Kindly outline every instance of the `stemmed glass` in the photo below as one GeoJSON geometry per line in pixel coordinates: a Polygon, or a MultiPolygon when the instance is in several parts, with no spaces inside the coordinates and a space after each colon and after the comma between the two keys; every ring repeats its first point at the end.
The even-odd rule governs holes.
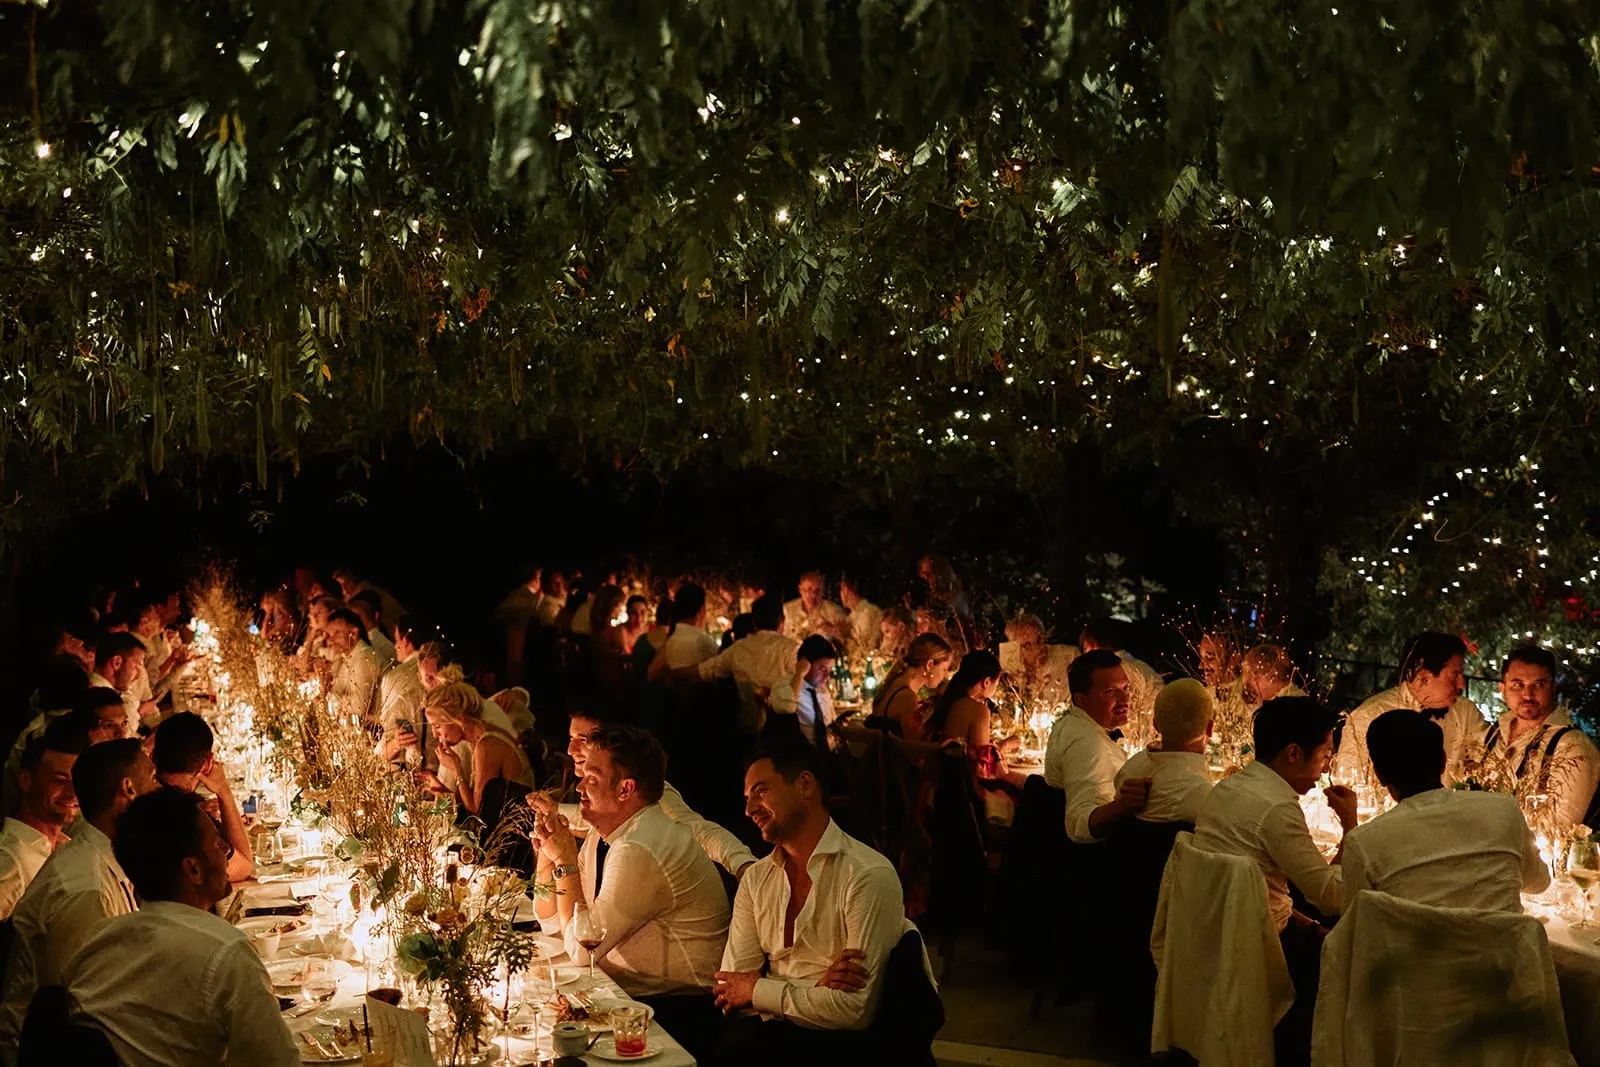
{"type": "Polygon", "coordinates": [[[1579,888],[1582,908],[1580,919],[1573,927],[1578,928],[1588,927],[1592,903],[1591,897],[1594,886],[1600,881],[1600,849],[1593,837],[1585,836],[1574,841],[1570,850],[1567,867],[1567,874],[1579,888]]]}
{"type": "Polygon", "coordinates": [[[596,985],[595,972],[595,951],[604,941],[607,932],[595,920],[587,907],[579,904],[573,914],[574,935],[589,956],[589,985],[592,989],[596,985]]]}

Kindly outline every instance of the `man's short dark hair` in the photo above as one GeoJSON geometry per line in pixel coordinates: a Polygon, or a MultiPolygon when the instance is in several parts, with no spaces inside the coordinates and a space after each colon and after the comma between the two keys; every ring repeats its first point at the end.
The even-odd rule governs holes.
{"type": "Polygon", "coordinates": [[[1265,703],[1255,712],[1253,724],[1254,755],[1258,761],[1268,762],[1280,755],[1290,744],[1298,745],[1307,755],[1328,739],[1339,722],[1339,715],[1311,697],[1279,697],[1265,703]]]}
{"type": "Polygon", "coordinates": [[[74,788],[84,818],[92,821],[113,807],[123,781],[132,777],[134,769],[143,755],[142,742],[137,738],[122,738],[91,746],[83,751],[75,762],[72,773],[74,788]]]}
{"type": "Polygon", "coordinates": [[[353,627],[359,635],[365,635],[366,631],[365,624],[358,614],[348,608],[340,607],[329,612],[327,623],[339,622],[345,623],[353,627]]]}
{"type": "Polygon", "coordinates": [[[101,710],[109,707],[126,708],[120,695],[116,690],[102,686],[91,686],[80,695],[74,705],[73,713],[91,716],[97,720],[101,710]]]}
{"type": "Polygon", "coordinates": [[[1379,781],[1405,796],[1440,786],[1446,765],[1443,730],[1428,716],[1402,708],[1385,712],[1370,724],[1366,736],[1368,754],[1379,781]]]}
{"type": "Polygon", "coordinates": [[[1123,661],[1117,653],[1108,649],[1097,649],[1081,654],[1074,659],[1068,669],[1069,692],[1073,694],[1087,694],[1093,686],[1093,676],[1096,671],[1123,666],[1123,661]]]}
{"type": "Polygon", "coordinates": [[[705,608],[707,597],[705,589],[699,584],[692,582],[686,582],[678,587],[672,602],[672,617],[675,623],[691,622],[705,608]]]}
{"type": "Polygon", "coordinates": [[[1080,641],[1084,636],[1101,648],[1115,651],[1123,649],[1126,644],[1126,635],[1127,624],[1111,618],[1094,618],[1085,623],[1080,633],[1080,641]]]}
{"type": "Polygon", "coordinates": [[[405,614],[400,617],[395,626],[395,634],[397,641],[402,638],[415,647],[419,647],[429,641],[437,638],[437,634],[419,617],[413,614],[405,614]]]}
{"type": "Polygon", "coordinates": [[[161,774],[185,774],[198,773],[212,754],[214,747],[214,732],[202,717],[192,712],[180,712],[161,722],[155,733],[153,749],[153,761],[157,772],[161,774]]]}
{"type": "Polygon", "coordinates": [[[161,788],[134,799],[118,819],[113,847],[117,860],[141,897],[147,901],[170,901],[180,898],[183,860],[202,855],[204,840],[201,818],[207,818],[198,794],[172,787],[161,788]]]}
{"type": "Polygon", "coordinates": [[[96,669],[109,664],[110,660],[118,656],[126,656],[135,651],[144,652],[145,646],[136,635],[125,631],[105,633],[96,644],[95,663],[96,669]]]}
{"type": "Polygon", "coordinates": [[[27,742],[20,757],[20,769],[31,772],[37,770],[45,752],[50,751],[76,756],[87,746],[86,740],[70,727],[65,716],[58,716],[50,721],[42,732],[27,742]]]}
{"type": "Polygon", "coordinates": [[[1553,683],[1557,672],[1556,657],[1549,650],[1534,644],[1525,644],[1513,648],[1502,665],[1501,677],[1503,681],[1512,663],[1520,663],[1545,668],[1553,683]]]}
{"type": "Polygon", "coordinates": [[[638,787],[641,795],[647,803],[659,802],[664,790],[665,754],[659,740],[650,732],[636,727],[612,724],[603,724],[589,736],[589,746],[609,752],[620,776],[633,779],[638,787]]]}
{"type": "Polygon", "coordinates": [[[801,739],[792,738],[784,739],[780,738],[759,748],[746,764],[746,770],[763,760],[771,761],[775,769],[786,782],[795,782],[801,773],[809,773],[820,783],[823,779],[821,758],[817,748],[801,739]]]}
{"type": "Polygon", "coordinates": [[[1467,647],[1463,639],[1456,635],[1429,631],[1414,635],[1406,643],[1401,655],[1400,677],[1402,681],[1409,681],[1424,669],[1433,674],[1440,674],[1452,659],[1467,656],[1467,647]]]}
{"type": "Polygon", "coordinates": [[[750,612],[757,630],[765,630],[776,631],[782,623],[784,616],[783,602],[777,595],[768,593],[762,596],[753,603],[750,612]]]}
{"type": "Polygon", "coordinates": [[[823,659],[837,659],[839,655],[838,648],[831,639],[820,634],[813,634],[808,636],[802,641],[797,653],[798,658],[804,659],[813,664],[823,659]]]}

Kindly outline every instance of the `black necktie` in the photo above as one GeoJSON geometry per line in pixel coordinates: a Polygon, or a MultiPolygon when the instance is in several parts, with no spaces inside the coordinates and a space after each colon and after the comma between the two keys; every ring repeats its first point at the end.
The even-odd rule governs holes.
{"type": "Polygon", "coordinates": [[[601,888],[605,861],[609,848],[609,843],[602,838],[597,843],[595,868],[594,891],[595,898],[598,899],[601,888]]]}
{"type": "Polygon", "coordinates": [[[1123,732],[1119,729],[1115,729],[1109,732],[1108,737],[1114,741],[1120,741],[1124,737],[1123,732]]]}
{"type": "Polygon", "coordinates": [[[819,749],[826,751],[828,747],[827,738],[827,726],[819,692],[815,686],[810,688],[814,710],[813,741],[819,749]]]}

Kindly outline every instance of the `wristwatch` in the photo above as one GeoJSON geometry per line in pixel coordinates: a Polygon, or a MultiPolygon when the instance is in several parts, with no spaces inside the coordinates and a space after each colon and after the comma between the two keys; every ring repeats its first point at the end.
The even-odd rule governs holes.
{"type": "Polygon", "coordinates": [[[580,873],[581,869],[577,863],[569,865],[557,865],[553,870],[553,877],[558,881],[566,877],[580,873]]]}

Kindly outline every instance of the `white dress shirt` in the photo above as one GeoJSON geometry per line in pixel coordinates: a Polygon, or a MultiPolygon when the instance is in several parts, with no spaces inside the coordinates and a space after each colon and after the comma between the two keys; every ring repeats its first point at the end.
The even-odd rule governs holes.
{"type": "Polygon", "coordinates": [[[809,742],[814,741],[817,717],[820,712],[824,728],[832,723],[835,717],[832,694],[827,684],[813,685],[809,682],[802,682],[796,708],[796,713],[803,736],[809,742]]]}
{"type": "Polygon", "coordinates": [[[375,628],[367,632],[368,642],[375,656],[380,672],[385,671],[399,660],[396,647],[391,639],[379,629],[375,628]]]}
{"type": "Polygon", "coordinates": [[[821,598],[814,609],[808,610],[800,597],[784,603],[785,633],[798,641],[817,632],[829,637],[841,637],[847,628],[847,613],[839,604],[821,598]]]}
{"type": "MultiPolygon", "coordinates": [[[[422,712],[425,694],[420,677],[419,655],[413,654],[410,658],[391,667],[379,678],[378,701],[379,714],[378,721],[383,731],[384,742],[392,739],[399,731],[399,724],[405,720],[420,737],[424,722],[422,712]]],[[[419,759],[414,746],[406,753],[408,763],[418,763],[419,759]]]]}
{"type": "MultiPolygon", "coordinates": [[[[1336,775],[1347,780],[1359,777],[1376,784],[1366,746],[1366,733],[1372,722],[1385,712],[1401,708],[1421,712],[1421,706],[1405,684],[1401,684],[1373,695],[1351,712],[1344,727],[1336,760],[1336,775]]],[[[1477,706],[1463,695],[1437,720],[1444,734],[1446,761],[1445,781],[1450,782],[1458,778],[1462,762],[1475,745],[1481,745],[1487,730],[1487,722],[1477,706]]]]}
{"type": "Polygon", "coordinates": [[[1159,823],[1172,822],[1194,823],[1213,785],[1205,756],[1200,753],[1181,751],[1170,752],[1146,749],[1131,756],[1117,773],[1114,784],[1118,790],[1126,780],[1133,778],[1150,778],[1151,786],[1146,808],[1136,816],[1142,821],[1159,823]]]}
{"type": "Polygon", "coordinates": [[[796,695],[792,684],[795,672],[799,643],[791,637],[772,631],[758,631],[738,641],[698,665],[699,676],[703,681],[730,676],[743,685],[770,690],[769,702],[774,711],[792,714],[796,709],[796,695]]]}
{"type": "Polygon", "coordinates": [[[13,915],[15,935],[7,971],[5,997],[0,1006],[0,1049],[12,1063],[25,1014],[37,988],[61,984],[63,968],[85,943],[97,925],[108,918],[137,910],[135,892],[114,856],[110,839],[89,821],[81,819],[74,826],[73,837],[49,858],[25,891],[13,915]]]}
{"type": "Polygon", "coordinates": [[[781,1018],[811,1029],[862,1030],[875,1018],[884,965],[900,938],[915,927],[905,918],[902,887],[894,867],[882,855],[847,835],[831,820],[805,866],[813,886],[793,925],[793,944],[785,944],[785,919],[792,893],[780,849],[755,864],[742,879],[736,898],[722,971],[764,971],[754,986],[753,1007],[766,1018],[781,1018]],[[820,988],[817,983],[846,948],[863,951],[867,978],[865,989],[854,992],[820,988]]]}
{"type": "Polygon", "coordinates": [[[63,976],[76,1015],[89,1017],[106,1034],[125,1067],[214,1067],[225,1062],[230,1067],[298,1067],[300,1052],[283,1018],[265,970],[245,934],[216,915],[182,903],[153,900],[141,910],[103,922],[67,967],[63,976]]]}
{"type": "Polygon", "coordinates": [[[703,629],[686,623],[678,623],[662,647],[660,654],[666,669],[673,670],[697,665],[717,655],[720,650],[718,642],[703,629]]]}
{"type": "Polygon", "coordinates": [[[1510,735],[1511,725],[1516,716],[1509,712],[1499,718],[1492,752],[1515,777],[1522,795],[1546,794],[1560,820],[1568,827],[1582,823],[1600,782],[1600,752],[1581,729],[1575,728],[1567,711],[1557,706],[1541,726],[1525,730],[1512,742],[1510,735]],[[1547,759],[1546,752],[1559,730],[1571,727],[1559,737],[1547,759]]]}
{"type": "Polygon", "coordinates": [[[1011,680],[1025,691],[1032,700],[1052,704],[1071,701],[1067,674],[1071,664],[1080,653],[1076,645],[1048,645],[1044,662],[1030,673],[1023,659],[1022,646],[1015,642],[1002,642],[998,655],[1002,669],[1011,680]]]}
{"type": "Polygon", "coordinates": [[[691,808],[676,788],[667,783],[657,806],[674,821],[686,829],[711,861],[736,876],[748,864],[755,862],[756,857],[742,841],[721,825],[706,819],[691,808]]]}
{"type": "Polygon", "coordinates": [[[1194,845],[1205,850],[1251,858],[1261,867],[1266,879],[1269,910],[1276,930],[1283,931],[1293,910],[1288,885],[1292,880],[1313,907],[1327,916],[1338,915],[1344,899],[1340,867],[1328,863],[1313,841],[1295,790],[1272,767],[1254,760],[1237,773],[1214,785],[1197,817],[1194,845]]]}
{"type": "MultiPolygon", "coordinates": [[[[688,831],[653,803],[633,815],[606,838],[608,848],[598,895],[595,888],[600,833],[589,833],[579,854],[584,896],[595,924],[606,933],[596,955],[601,968],[633,996],[712,990],[727,937],[730,911],[727,896],[714,864],[688,831]]],[[[567,954],[582,965],[589,962],[588,953],[579,945],[573,922],[563,930],[567,954]]]]}
{"type": "Polygon", "coordinates": [[[372,712],[382,671],[377,654],[369,644],[358,640],[353,649],[336,660],[330,693],[334,709],[339,715],[366,721],[372,712]]]}
{"type": "Polygon", "coordinates": [[[1090,843],[1097,840],[1089,830],[1089,818],[1095,809],[1115,798],[1117,791],[1115,783],[1117,773],[1127,759],[1126,753],[1110,734],[1081,709],[1074,706],[1055,723],[1048,742],[1044,762],[1044,774],[1047,784],[1066,791],[1066,830],[1071,840],[1078,843],[1090,843]]]}
{"type": "Polygon", "coordinates": [[[850,651],[860,654],[874,651],[879,647],[882,637],[881,625],[883,614],[879,608],[863,598],[848,613],[850,651]]]}
{"type": "Polygon", "coordinates": [[[1346,899],[1365,889],[1373,889],[1423,905],[1522,912],[1521,892],[1538,893],[1549,886],[1550,874],[1516,800],[1507,794],[1442,788],[1412,795],[1370,821],[1351,830],[1345,839],[1341,867],[1346,899]]]}
{"type": "Polygon", "coordinates": [[[52,854],[54,847],[50,839],[30,825],[18,819],[7,817],[0,831],[0,920],[10,918],[26,889],[52,854]]]}

